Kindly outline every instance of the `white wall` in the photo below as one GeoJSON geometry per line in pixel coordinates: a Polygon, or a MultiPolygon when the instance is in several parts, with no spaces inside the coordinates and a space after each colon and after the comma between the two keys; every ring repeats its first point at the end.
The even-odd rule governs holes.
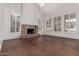
{"type": "MultiPolygon", "coordinates": [[[[57,36],[70,38],[74,38],[79,39],[79,5],[77,4],[72,4],[65,6],[54,11],[53,10],[51,14],[47,14],[46,19],[47,21],[50,17],[52,19],[52,28],[49,28],[53,30],[51,31],[53,32],[47,31],[46,32],[47,35],[57,36]],[[70,13],[76,13],[77,23],[76,21],[77,31],[75,32],[65,32],[64,29],[64,16],[65,14],[69,14],[70,13]],[[58,16],[61,16],[62,20],[61,18],[61,30],[63,31],[59,32],[54,32],[54,27],[53,26],[54,26],[53,22],[53,18],[58,16]]],[[[47,30],[47,28],[45,29],[47,30]]]]}
{"type": "Polygon", "coordinates": [[[2,45],[3,40],[11,39],[16,38],[18,38],[20,36],[20,32],[16,33],[11,33],[10,30],[10,22],[11,16],[10,18],[11,14],[15,13],[16,14],[20,14],[21,12],[21,7],[20,6],[22,5],[18,4],[13,4],[4,3],[0,4],[0,50],[2,45]]]}
{"type": "Polygon", "coordinates": [[[31,3],[32,4],[28,3],[26,4],[22,4],[22,24],[34,25],[38,25],[41,29],[40,31],[39,29],[39,34],[43,34],[43,25],[44,15],[35,4],[31,3]],[[38,20],[39,21],[40,19],[41,21],[40,26],[39,24],[38,20]]]}
{"type": "MultiPolygon", "coordinates": [[[[15,13],[16,14],[20,15],[21,17],[20,22],[22,23],[19,25],[24,24],[33,25],[37,25],[40,26],[41,30],[39,30],[39,34],[43,34],[43,30],[44,32],[43,28],[42,24],[43,26],[43,18],[44,20],[43,16],[45,16],[43,14],[35,4],[30,3],[28,4],[29,3],[24,4],[16,3],[4,3],[0,5],[0,17],[1,15],[0,20],[0,25],[1,23],[0,28],[0,37],[1,39],[0,40],[5,40],[10,39],[19,38],[21,34],[21,32],[13,32],[15,33],[10,32],[10,22],[11,14],[15,13]],[[42,20],[41,21],[40,25],[39,25],[38,20],[42,20]]],[[[21,28],[20,29],[21,31],[21,28]]]]}
{"type": "Polygon", "coordinates": [[[1,50],[2,42],[3,42],[2,37],[2,27],[3,29],[2,20],[3,22],[2,17],[2,9],[3,5],[1,3],[0,5],[0,48],[1,50]]]}
{"type": "Polygon", "coordinates": [[[20,6],[22,5],[18,4],[11,4],[6,3],[2,5],[4,6],[3,7],[2,10],[3,8],[2,13],[3,11],[2,15],[3,19],[2,18],[3,22],[2,32],[2,36],[3,40],[16,38],[20,37],[20,32],[13,32],[15,33],[10,32],[10,23],[11,15],[14,13],[20,15],[21,13],[21,7],[20,6]]]}

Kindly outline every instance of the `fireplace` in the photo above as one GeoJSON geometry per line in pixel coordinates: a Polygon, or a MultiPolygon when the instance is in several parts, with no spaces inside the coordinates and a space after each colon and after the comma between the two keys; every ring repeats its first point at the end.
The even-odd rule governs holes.
{"type": "Polygon", "coordinates": [[[32,37],[39,36],[38,31],[38,26],[36,25],[30,25],[22,24],[21,27],[21,38],[25,38],[32,37]]]}
{"type": "Polygon", "coordinates": [[[34,34],[34,29],[30,28],[32,29],[28,28],[27,30],[27,34],[34,34]]]}

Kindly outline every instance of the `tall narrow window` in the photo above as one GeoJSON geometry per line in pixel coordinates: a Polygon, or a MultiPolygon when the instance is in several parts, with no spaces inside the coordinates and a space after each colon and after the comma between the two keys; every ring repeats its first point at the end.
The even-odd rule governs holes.
{"type": "Polygon", "coordinates": [[[51,28],[52,20],[51,18],[46,21],[46,26],[47,28],[51,28]]]}
{"type": "Polygon", "coordinates": [[[64,21],[65,19],[64,25],[65,31],[68,32],[72,32],[76,31],[76,17],[75,13],[70,13],[72,14],[68,14],[64,15],[64,21]]]}
{"type": "Polygon", "coordinates": [[[10,26],[11,30],[9,31],[14,32],[19,32],[20,24],[20,16],[17,16],[11,15],[11,28],[10,26]]]}
{"type": "Polygon", "coordinates": [[[12,14],[11,17],[11,32],[15,32],[15,18],[12,14]]]}
{"type": "Polygon", "coordinates": [[[39,24],[39,28],[38,28],[40,32],[41,28],[41,20],[39,18],[38,22],[39,24]]]}
{"type": "Polygon", "coordinates": [[[54,31],[61,31],[61,16],[57,16],[59,17],[54,17],[54,31]]]}
{"type": "Polygon", "coordinates": [[[46,22],[46,28],[48,28],[49,23],[47,19],[46,22]]]}
{"type": "Polygon", "coordinates": [[[17,16],[16,25],[16,32],[19,32],[20,24],[20,16],[17,16]]]}
{"type": "Polygon", "coordinates": [[[56,28],[56,17],[54,17],[54,31],[58,30],[56,28]]]}
{"type": "Polygon", "coordinates": [[[51,28],[52,20],[50,17],[49,22],[49,28],[51,28]]]}

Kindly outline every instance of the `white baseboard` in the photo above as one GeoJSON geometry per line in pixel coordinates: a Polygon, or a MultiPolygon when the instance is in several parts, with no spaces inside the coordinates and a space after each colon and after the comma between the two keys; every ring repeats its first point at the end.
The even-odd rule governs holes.
{"type": "Polygon", "coordinates": [[[0,51],[2,46],[3,40],[0,40],[0,51]]]}

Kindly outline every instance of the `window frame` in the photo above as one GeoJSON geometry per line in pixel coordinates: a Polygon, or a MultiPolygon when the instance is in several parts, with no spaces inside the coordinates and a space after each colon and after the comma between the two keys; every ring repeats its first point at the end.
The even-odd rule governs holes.
{"type": "Polygon", "coordinates": [[[10,31],[11,33],[20,32],[20,16],[18,15],[13,15],[12,13],[10,21],[10,31]],[[19,23],[19,24],[18,25],[18,23],[19,23]],[[17,29],[18,29],[18,30],[17,31],[17,29]]]}
{"type": "Polygon", "coordinates": [[[61,16],[57,16],[59,17],[54,17],[54,31],[57,32],[61,32],[62,28],[61,30],[61,16]],[[60,20],[60,21],[59,22],[59,20],[60,20]]]}
{"type": "Polygon", "coordinates": [[[77,27],[76,23],[77,19],[76,16],[76,14],[75,13],[71,13],[69,14],[65,14],[64,17],[64,30],[65,32],[70,32],[68,33],[72,32],[71,33],[73,32],[76,32],[77,31],[77,27]],[[66,29],[66,22],[69,23],[68,25],[69,29],[69,31],[66,29]],[[72,24],[70,23],[75,23],[73,28],[69,28],[71,27],[69,26],[72,24]],[[69,15],[69,18],[67,20],[65,16],[65,15],[69,15]],[[73,19],[76,19],[76,20],[71,20],[73,19]],[[73,31],[74,28],[76,29],[74,30],[73,31]],[[73,30],[71,31],[71,29],[73,30]],[[68,21],[69,22],[67,22],[67,21],[68,21]]]}

